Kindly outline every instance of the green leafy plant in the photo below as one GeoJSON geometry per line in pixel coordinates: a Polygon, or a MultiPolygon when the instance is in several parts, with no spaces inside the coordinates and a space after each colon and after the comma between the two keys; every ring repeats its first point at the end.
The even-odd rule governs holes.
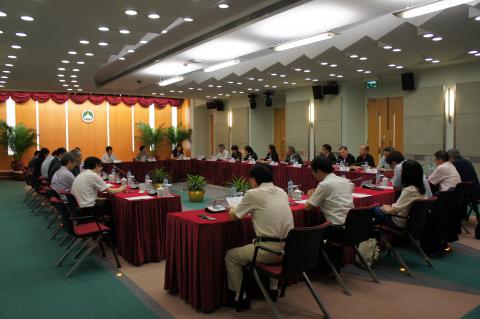
{"type": "Polygon", "coordinates": [[[26,127],[21,123],[14,127],[9,125],[4,121],[0,121],[0,145],[7,149],[11,150],[13,157],[15,161],[20,161],[27,150],[32,147],[36,145],[36,131],[32,129],[26,127]]]}
{"type": "Polygon", "coordinates": [[[184,190],[187,191],[204,191],[206,186],[206,181],[204,177],[200,175],[192,175],[188,174],[187,176],[186,185],[184,190]]]}
{"type": "Polygon", "coordinates": [[[189,129],[182,127],[181,125],[177,127],[169,127],[164,130],[165,137],[166,137],[169,142],[172,146],[172,148],[182,144],[185,140],[191,140],[192,130],[193,129],[189,129]]]}
{"type": "Polygon", "coordinates": [[[242,192],[244,193],[251,188],[251,186],[249,182],[246,178],[242,177],[238,177],[234,176],[231,181],[230,181],[226,183],[226,187],[230,188],[235,187],[237,193],[238,192],[242,192]]]}
{"type": "Polygon", "coordinates": [[[137,126],[141,132],[141,136],[137,136],[145,146],[147,146],[151,147],[153,155],[154,154],[156,154],[158,145],[163,141],[165,137],[164,130],[162,127],[156,128],[151,128],[148,124],[141,122],[136,125],[137,126]]]}
{"type": "Polygon", "coordinates": [[[169,178],[169,174],[167,173],[163,167],[159,168],[157,168],[150,172],[150,176],[152,181],[152,183],[157,184],[163,183],[163,181],[165,177],[169,178]]]}

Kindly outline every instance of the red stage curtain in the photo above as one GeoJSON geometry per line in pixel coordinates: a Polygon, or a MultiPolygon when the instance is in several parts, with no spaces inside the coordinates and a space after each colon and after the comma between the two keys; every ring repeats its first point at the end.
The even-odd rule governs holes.
{"type": "Polygon", "coordinates": [[[120,104],[122,102],[122,98],[118,96],[107,96],[107,102],[111,105],[115,105],[113,106],[120,104]]]}
{"type": "Polygon", "coordinates": [[[74,103],[78,104],[82,104],[86,101],[88,100],[89,96],[87,95],[74,95],[70,96],[70,98],[74,103]]]}
{"type": "Polygon", "coordinates": [[[106,100],[106,96],[100,95],[90,95],[89,94],[88,99],[91,103],[95,105],[99,105],[103,103],[106,100]]]}
{"type": "Polygon", "coordinates": [[[69,95],[67,94],[51,94],[51,98],[54,102],[58,104],[62,104],[66,102],[69,98],[69,95]]]}
{"type": "Polygon", "coordinates": [[[136,97],[122,97],[122,99],[123,103],[124,103],[131,106],[131,105],[135,105],[138,101],[138,98],[136,97]]]}
{"type": "Polygon", "coordinates": [[[47,93],[43,93],[33,92],[31,93],[31,97],[34,101],[43,102],[41,103],[46,102],[50,99],[51,95],[52,94],[47,93]]]}
{"type": "Polygon", "coordinates": [[[0,103],[2,103],[6,102],[6,101],[9,97],[10,96],[8,92],[0,92],[0,103]]]}
{"type": "Polygon", "coordinates": [[[138,103],[144,107],[146,107],[150,106],[153,102],[153,98],[141,97],[138,99],[138,103]]]}
{"type": "Polygon", "coordinates": [[[10,92],[10,97],[17,103],[24,103],[28,101],[31,97],[31,93],[27,92],[10,92]]]}

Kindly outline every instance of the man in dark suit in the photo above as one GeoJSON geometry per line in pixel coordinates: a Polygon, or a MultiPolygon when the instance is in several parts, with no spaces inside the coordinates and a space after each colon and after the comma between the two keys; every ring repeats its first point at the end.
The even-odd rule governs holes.
{"type": "Polygon", "coordinates": [[[348,152],[348,148],[345,146],[341,146],[339,149],[339,154],[338,158],[336,162],[341,165],[342,164],[346,166],[351,166],[355,164],[355,157],[351,154],[348,152]]]}
{"type": "Polygon", "coordinates": [[[376,167],[374,160],[374,159],[369,153],[369,146],[365,144],[364,144],[360,146],[359,155],[356,159],[355,164],[356,165],[364,165],[365,163],[369,166],[372,167],[376,167]]]}
{"type": "Polygon", "coordinates": [[[336,163],[337,161],[337,160],[334,154],[331,152],[332,148],[330,144],[324,144],[322,147],[321,155],[329,159],[332,164],[336,163]]]}
{"type": "Polygon", "coordinates": [[[472,182],[477,192],[477,197],[479,193],[479,180],[475,169],[470,161],[466,159],[461,156],[459,151],[455,149],[451,149],[447,151],[450,156],[450,162],[454,165],[458,172],[460,176],[462,182],[472,182]]]}
{"type": "Polygon", "coordinates": [[[300,155],[298,154],[293,146],[288,146],[285,161],[288,164],[294,163],[295,162],[299,164],[303,164],[303,161],[300,155]]]}

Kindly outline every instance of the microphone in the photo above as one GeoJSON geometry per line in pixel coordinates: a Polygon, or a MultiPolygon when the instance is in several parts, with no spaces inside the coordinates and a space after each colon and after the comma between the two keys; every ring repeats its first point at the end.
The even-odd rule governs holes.
{"type": "Polygon", "coordinates": [[[213,205],[208,205],[210,206],[205,207],[205,211],[211,213],[216,213],[225,212],[226,210],[226,206],[224,205],[217,205],[217,201],[224,199],[231,196],[241,195],[245,194],[242,192],[236,192],[232,193],[226,194],[216,198],[212,201],[212,200],[209,201],[210,203],[213,202],[213,205]]]}
{"type": "Polygon", "coordinates": [[[125,175],[125,176],[129,175],[115,165],[113,164],[112,163],[112,168],[116,169],[117,170],[121,173],[125,175]]]}

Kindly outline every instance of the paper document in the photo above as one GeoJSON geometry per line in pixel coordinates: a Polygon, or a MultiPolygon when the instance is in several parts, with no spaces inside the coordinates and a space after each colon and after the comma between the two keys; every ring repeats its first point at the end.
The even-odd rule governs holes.
{"type": "Polygon", "coordinates": [[[130,197],[124,198],[130,201],[134,201],[148,199],[152,199],[153,197],[148,195],[144,195],[142,196],[130,197]]]}
{"type": "Polygon", "coordinates": [[[244,197],[227,197],[226,200],[228,204],[229,207],[233,209],[237,209],[236,208],[243,198],[244,197]]]}
{"type": "Polygon", "coordinates": [[[304,200],[295,200],[294,202],[298,204],[306,204],[307,200],[306,199],[304,200]]]}
{"type": "Polygon", "coordinates": [[[107,187],[112,188],[110,187],[114,187],[115,186],[109,183],[106,183],[107,187]]]}
{"type": "Polygon", "coordinates": [[[393,186],[377,186],[378,188],[386,190],[393,190],[394,189],[393,186]]]}
{"type": "Polygon", "coordinates": [[[352,193],[352,196],[355,198],[360,198],[371,197],[372,195],[360,193],[352,193]]]}

